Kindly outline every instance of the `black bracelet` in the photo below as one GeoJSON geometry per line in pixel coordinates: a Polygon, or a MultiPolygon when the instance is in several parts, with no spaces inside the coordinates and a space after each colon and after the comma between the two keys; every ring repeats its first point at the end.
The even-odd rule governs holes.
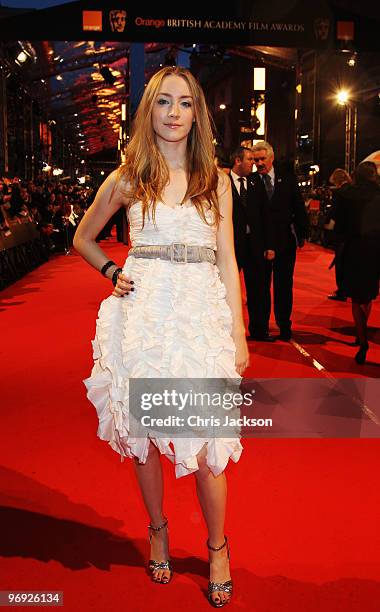
{"type": "Polygon", "coordinates": [[[122,272],[122,268],[117,268],[114,272],[112,276],[112,282],[115,287],[117,283],[118,275],[122,272]]]}
{"type": "Polygon", "coordinates": [[[106,276],[106,271],[112,266],[116,266],[115,262],[112,261],[112,260],[108,260],[103,266],[100,271],[103,276],[106,276]]]}

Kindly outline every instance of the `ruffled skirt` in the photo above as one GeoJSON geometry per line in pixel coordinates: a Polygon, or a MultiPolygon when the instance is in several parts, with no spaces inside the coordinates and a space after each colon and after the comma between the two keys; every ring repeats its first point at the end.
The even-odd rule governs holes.
{"type": "Polygon", "coordinates": [[[99,420],[98,435],[123,457],[137,457],[140,463],[145,463],[150,441],[175,464],[176,478],[198,470],[197,453],[207,444],[206,462],[216,477],[224,470],[230,458],[237,463],[243,450],[239,437],[184,438],[146,437],[134,437],[129,434],[129,378],[218,378],[239,379],[235,366],[235,346],[231,336],[232,320],[231,312],[226,300],[226,290],[220,279],[217,267],[208,263],[173,264],[159,259],[152,260],[130,256],[126,261],[122,272],[134,282],[135,291],[121,298],[110,295],[101,304],[96,325],[96,335],[93,344],[94,366],[90,377],[84,380],[87,390],[87,396],[96,408],[99,420]]]}

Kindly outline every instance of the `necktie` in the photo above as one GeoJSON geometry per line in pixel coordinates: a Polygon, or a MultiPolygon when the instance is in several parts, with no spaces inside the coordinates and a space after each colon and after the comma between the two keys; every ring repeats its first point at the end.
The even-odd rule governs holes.
{"type": "Polygon", "coordinates": [[[247,190],[245,186],[244,179],[243,177],[240,177],[238,180],[240,184],[240,196],[241,202],[245,207],[247,204],[247,190]]]}
{"type": "Polygon", "coordinates": [[[269,201],[272,198],[274,189],[272,183],[270,176],[267,174],[263,174],[262,176],[265,187],[269,201]]]}

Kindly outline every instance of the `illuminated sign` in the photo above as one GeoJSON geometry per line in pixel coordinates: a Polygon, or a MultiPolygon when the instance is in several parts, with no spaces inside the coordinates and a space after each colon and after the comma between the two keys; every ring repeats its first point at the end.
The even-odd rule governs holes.
{"type": "Polygon", "coordinates": [[[102,32],[102,11],[97,11],[83,10],[82,15],[83,31],[93,31],[102,32]]]}

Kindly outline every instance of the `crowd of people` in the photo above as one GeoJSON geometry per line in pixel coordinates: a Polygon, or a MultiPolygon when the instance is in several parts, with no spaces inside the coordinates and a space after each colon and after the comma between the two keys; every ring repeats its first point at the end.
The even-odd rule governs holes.
{"type": "Polygon", "coordinates": [[[40,232],[41,238],[50,252],[63,253],[72,243],[75,231],[86,210],[92,201],[93,190],[71,182],[63,182],[58,180],[54,182],[47,180],[23,181],[16,177],[12,179],[0,178],[0,235],[10,237],[19,223],[33,222],[40,232]]]}

